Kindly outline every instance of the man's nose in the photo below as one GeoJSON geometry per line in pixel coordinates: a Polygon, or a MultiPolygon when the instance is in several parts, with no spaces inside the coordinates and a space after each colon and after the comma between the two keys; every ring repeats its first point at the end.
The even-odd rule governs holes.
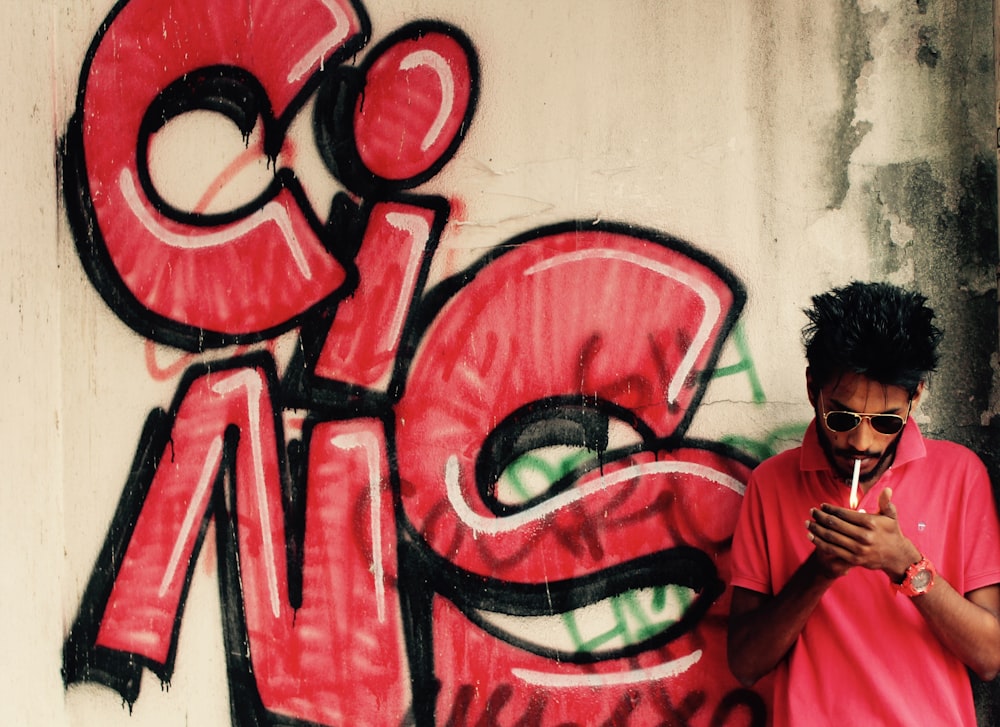
{"type": "Polygon", "coordinates": [[[869,447],[874,439],[875,433],[870,421],[866,416],[858,426],[849,433],[848,440],[849,445],[857,451],[862,452],[868,451],[869,447]]]}

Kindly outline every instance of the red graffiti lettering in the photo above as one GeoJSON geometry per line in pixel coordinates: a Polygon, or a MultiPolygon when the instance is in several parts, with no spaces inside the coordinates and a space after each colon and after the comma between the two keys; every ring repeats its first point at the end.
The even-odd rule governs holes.
{"type": "Polygon", "coordinates": [[[396,180],[416,180],[433,168],[441,159],[449,157],[459,137],[459,129],[471,105],[473,69],[469,67],[472,57],[452,34],[426,31],[408,37],[396,36],[381,49],[373,51],[374,62],[367,69],[363,96],[355,102],[353,125],[359,154],[367,169],[380,178],[396,180]]]}
{"type": "Polygon", "coordinates": [[[359,723],[376,710],[398,721],[408,708],[406,655],[401,643],[401,618],[396,588],[395,523],[382,425],[377,419],[314,423],[310,428],[301,603],[293,610],[290,597],[280,437],[270,401],[273,378],[260,368],[236,368],[197,376],[184,393],[114,582],[96,635],[96,646],[139,656],[161,666],[171,664],[180,605],[208,519],[216,518],[225,580],[239,607],[227,611],[228,634],[245,643],[250,656],[244,672],[267,712],[328,724],[359,723]],[[237,563],[240,570],[226,574],[226,565],[237,563]],[[356,688],[360,677],[369,689],[356,688]]]}
{"type": "Polygon", "coordinates": [[[395,202],[377,204],[370,215],[363,243],[356,260],[360,276],[358,289],[339,306],[336,317],[331,324],[314,368],[316,377],[327,382],[363,387],[375,391],[386,391],[396,365],[398,350],[413,297],[422,287],[443,216],[431,208],[395,202]]]}
{"type": "Polygon", "coordinates": [[[80,214],[82,256],[100,290],[129,320],[153,318],[162,340],[189,348],[258,336],[281,329],[305,310],[334,294],[345,282],[344,264],[331,249],[321,225],[309,209],[293,176],[279,172],[257,199],[228,213],[207,215],[172,208],[158,192],[149,173],[149,143],[172,118],[197,109],[225,115],[247,137],[257,128],[265,140],[259,154],[278,158],[288,119],[316,82],[319,68],[353,49],[366,21],[349,0],[294,0],[293,4],[254,0],[183,1],[164,5],[153,0],[134,0],[122,4],[98,39],[82,80],[81,102],[67,139],[75,166],[71,167],[71,213],[80,214]]]}
{"type": "Polygon", "coordinates": [[[526,233],[428,291],[429,265],[451,212],[445,199],[406,192],[434,176],[453,155],[475,111],[479,83],[476,54],[463,33],[440,22],[416,22],[390,33],[354,67],[346,66],[368,41],[369,23],[361,4],[350,0],[126,1],[118,5],[90,48],[64,149],[67,208],[85,270],[114,312],[148,340],[194,352],[237,344],[226,361],[161,367],[150,347],[146,361],[160,379],[189,365],[170,410],[151,413],[123,496],[64,650],[65,680],[99,680],[135,701],[143,667],[170,679],[187,588],[209,524],[214,523],[233,724],[397,725],[718,724],[737,712],[761,722],[757,694],[739,690],[724,664],[730,538],[749,467],[720,446],[684,438],[742,302],[742,287],[719,263],[675,238],[622,224],[572,222],[526,233]],[[222,114],[246,142],[185,210],[161,186],[152,153],[176,120],[192,112],[222,114]],[[340,187],[324,220],[312,207],[294,168],[301,156],[286,134],[308,99],[315,99],[313,129],[318,153],[340,187]],[[298,351],[280,381],[274,358],[276,335],[299,329],[298,351]],[[272,176],[250,195],[223,194],[262,159],[272,176]]]}
{"type": "MultiPolygon", "coordinates": [[[[406,393],[397,408],[400,478],[411,485],[404,500],[407,515],[433,548],[466,569],[517,579],[541,577],[541,569],[530,560],[514,562],[502,573],[495,572],[496,562],[483,563],[479,551],[503,553],[523,547],[520,538],[480,531],[476,523],[496,518],[484,505],[477,489],[494,484],[477,481],[478,460],[493,429],[524,407],[563,398],[578,402],[603,402],[633,413],[655,436],[671,436],[681,428],[706,384],[705,373],[717,354],[719,336],[729,321],[733,297],[729,284],[704,265],[670,247],[613,230],[577,231],[569,229],[538,237],[485,266],[429,328],[412,365],[406,393]],[[428,533],[423,522],[443,499],[453,504],[447,520],[428,533]],[[620,384],[631,379],[648,382],[634,391],[620,384]],[[457,538],[460,550],[442,550],[457,538]]],[[[573,558],[547,561],[549,578],[559,578],[589,568],[573,558]]],[[[557,531],[559,517],[580,518],[579,510],[549,517],[557,531]]],[[[601,495],[593,495],[588,511],[602,512],[601,495]]],[[[535,537],[549,539],[556,530],[541,528],[535,537]]]]}

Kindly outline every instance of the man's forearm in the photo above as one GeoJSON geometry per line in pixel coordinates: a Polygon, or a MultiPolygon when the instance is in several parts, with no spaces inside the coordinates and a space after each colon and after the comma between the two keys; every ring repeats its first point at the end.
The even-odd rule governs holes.
{"type": "Polygon", "coordinates": [[[737,588],[733,595],[733,603],[729,623],[728,658],[731,671],[743,685],[750,686],[774,669],[791,649],[813,611],[835,578],[824,573],[814,554],[802,564],[781,591],[773,597],[737,588]]]}
{"type": "MultiPolygon", "coordinates": [[[[958,592],[939,573],[935,578],[934,587],[928,592],[913,598],[913,603],[939,641],[985,681],[991,681],[1000,671],[1000,585],[980,589],[966,596],[958,592]]],[[[896,549],[895,565],[882,568],[891,581],[898,583],[902,581],[906,565],[917,561],[922,554],[908,538],[902,537],[902,547],[896,549]]]]}
{"type": "Polygon", "coordinates": [[[992,586],[974,591],[966,597],[959,593],[946,581],[938,575],[931,592],[912,598],[913,602],[937,638],[984,681],[991,681],[1000,671],[1000,622],[997,611],[1000,587],[992,586]]]}

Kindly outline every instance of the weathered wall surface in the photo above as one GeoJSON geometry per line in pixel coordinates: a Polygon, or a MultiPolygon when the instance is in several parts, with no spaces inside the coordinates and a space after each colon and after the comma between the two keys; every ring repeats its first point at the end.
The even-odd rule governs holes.
{"type": "MultiPolygon", "coordinates": [[[[5,332],[35,361],[16,397],[48,423],[4,433],[25,459],[17,479],[37,480],[48,507],[18,492],[17,550],[41,543],[20,569],[28,577],[54,563],[61,577],[33,590],[49,607],[31,609],[5,591],[22,621],[43,617],[48,625],[15,638],[49,691],[17,723],[100,725],[259,724],[489,724],[760,724],[766,693],[740,689],[724,667],[728,541],[748,470],[756,460],[793,443],[809,418],[798,334],[808,296],[852,279],[885,279],[923,290],[946,329],[945,360],[917,417],[926,431],[971,445],[1000,473],[993,7],[980,0],[730,3],[568,0],[546,2],[133,0],[127,3],[63,2],[20,12],[45,52],[9,71],[20,93],[7,103],[21,138],[38,140],[61,174],[29,189],[8,174],[6,197],[42,199],[21,209],[3,253],[14,263],[5,332]],[[37,289],[49,303],[26,311],[19,303],[37,289]]],[[[983,724],[994,724],[992,688],[978,686],[983,724]]],[[[19,685],[6,703],[25,704],[19,685]]]]}

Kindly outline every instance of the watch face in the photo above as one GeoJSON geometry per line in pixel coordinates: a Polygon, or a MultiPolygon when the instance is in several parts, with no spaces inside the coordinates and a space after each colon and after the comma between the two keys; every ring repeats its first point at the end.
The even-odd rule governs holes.
{"type": "Polygon", "coordinates": [[[910,580],[912,589],[917,592],[921,592],[927,589],[930,584],[932,577],[930,570],[926,569],[922,569],[914,574],[910,580]]]}

